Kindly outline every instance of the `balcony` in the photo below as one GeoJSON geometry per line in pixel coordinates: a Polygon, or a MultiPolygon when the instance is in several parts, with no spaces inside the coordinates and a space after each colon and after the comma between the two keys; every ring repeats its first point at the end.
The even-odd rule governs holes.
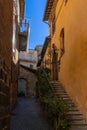
{"type": "Polygon", "coordinates": [[[27,47],[28,34],[29,30],[29,20],[27,20],[25,19],[22,23],[22,24],[19,29],[19,51],[26,51],[27,47]]]}

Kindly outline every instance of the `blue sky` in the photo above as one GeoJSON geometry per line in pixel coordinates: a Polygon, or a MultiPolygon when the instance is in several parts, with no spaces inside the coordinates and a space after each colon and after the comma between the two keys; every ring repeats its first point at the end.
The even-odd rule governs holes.
{"type": "Polygon", "coordinates": [[[40,45],[44,43],[45,38],[48,34],[48,25],[42,21],[45,8],[46,2],[46,0],[26,0],[26,4],[25,17],[28,17],[30,20],[30,31],[29,44],[29,48],[34,49],[36,45],[40,45]]]}

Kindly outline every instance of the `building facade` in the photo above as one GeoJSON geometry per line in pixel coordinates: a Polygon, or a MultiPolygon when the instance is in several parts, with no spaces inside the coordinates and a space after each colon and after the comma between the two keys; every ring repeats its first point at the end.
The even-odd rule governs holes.
{"type": "Polygon", "coordinates": [[[19,22],[21,22],[20,16],[21,12],[20,10],[21,8],[21,4],[19,3],[23,2],[23,7],[24,5],[24,1],[22,0],[17,1],[15,0],[5,0],[7,1],[0,0],[0,35],[0,129],[10,129],[9,126],[10,112],[14,107],[16,103],[17,95],[17,87],[18,69],[18,37],[19,25],[20,27],[19,22]]]}
{"type": "Polygon", "coordinates": [[[25,97],[34,96],[35,96],[35,86],[37,79],[35,74],[37,69],[37,59],[38,59],[37,55],[37,51],[35,50],[28,49],[30,50],[26,51],[20,51],[19,56],[19,71],[18,86],[18,96],[24,95],[25,97]]]}
{"type": "Polygon", "coordinates": [[[10,108],[10,96],[9,92],[10,94],[11,80],[11,67],[12,55],[11,56],[12,49],[12,27],[13,23],[12,19],[13,21],[12,15],[13,17],[13,5],[12,7],[13,2],[9,0],[5,1],[1,0],[0,3],[0,19],[1,17],[0,22],[0,129],[2,129],[6,127],[6,125],[8,129],[9,128],[8,121],[9,123],[10,114],[9,116],[10,108]],[[3,123],[3,121],[6,121],[6,123],[3,123]],[[5,10],[7,9],[9,8],[9,10],[5,10]],[[7,116],[7,118],[4,117],[7,116]],[[6,17],[7,16],[9,17],[6,17]]]}
{"type": "Polygon", "coordinates": [[[48,0],[47,2],[43,20],[46,21],[48,21],[50,31],[51,41],[51,47],[53,51],[52,54],[51,58],[52,62],[51,68],[52,74],[52,79],[56,80],[60,80],[63,85],[70,96],[83,114],[86,119],[87,119],[87,66],[87,43],[86,45],[87,39],[87,9],[86,4],[87,6],[87,1],[77,0],[70,0],[72,1],[66,0],[48,0]],[[54,72],[56,71],[57,73],[54,72]]]}
{"type": "Polygon", "coordinates": [[[20,73],[18,81],[18,96],[23,95],[26,97],[36,96],[35,95],[35,89],[37,78],[35,72],[36,74],[36,70],[34,70],[30,68],[23,65],[20,65],[20,73]]]}
{"type": "Polygon", "coordinates": [[[37,45],[35,48],[36,52],[37,50],[38,62],[41,58],[41,54],[43,46],[44,45],[37,45]]]}
{"type": "Polygon", "coordinates": [[[36,70],[37,68],[37,60],[38,62],[37,51],[35,50],[30,49],[27,51],[21,51],[19,55],[20,66],[21,65],[23,65],[29,68],[36,70]]]}
{"type": "Polygon", "coordinates": [[[19,51],[26,51],[27,50],[28,40],[29,26],[29,20],[25,19],[24,19],[21,25],[19,33],[19,51]]]}
{"type": "Polygon", "coordinates": [[[39,58],[37,66],[40,67],[41,66],[43,68],[47,68],[51,69],[51,47],[50,36],[46,37],[44,42],[42,50],[40,54],[40,60],[39,58]]]}
{"type": "Polygon", "coordinates": [[[13,109],[15,105],[17,98],[18,81],[18,57],[19,49],[20,41],[19,43],[20,38],[19,40],[20,27],[22,26],[22,22],[24,18],[24,12],[25,4],[25,0],[13,0],[13,17],[12,15],[13,19],[12,34],[12,54],[11,52],[12,56],[11,69],[12,69],[11,72],[11,81],[12,83],[10,91],[11,98],[10,99],[11,109],[13,109]]]}

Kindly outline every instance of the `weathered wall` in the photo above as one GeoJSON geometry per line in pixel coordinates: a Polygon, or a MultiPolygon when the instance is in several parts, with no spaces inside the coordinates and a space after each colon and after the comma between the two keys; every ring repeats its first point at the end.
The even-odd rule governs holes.
{"type": "MultiPolygon", "coordinates": [[[[18,68],[18,64],[15,65],[12,60],[12,54],[13,56],[12,49],[12,41],[13,35],[12,37],[13,33],[13,1],[11,0],[5,0],[7,1],[0,0],[0,54],[1,58],[0,58],[3,62],[2,66],[1,67],[5,69],[6,73],[6,85],[7,83],[9,87],[10,101],[10,108],[11,110],[14,106],[16,100],[17,86],[17,80],[18,68]]],[[[16,30],[16,35],[17,47],[18,45],[18,27],[16,30]]]]}
{"type": "Polygon", "coordinates": [[[65,52],[61,59],[61,64],[60,68],[59,79],[62,83],[71,97],[78,106],[86,118],[87,118],[87,12],[87,1],[78,0],[74,0],[70,1],[68,0],[66,4],[65,3],[63,0],[59,0],[57,5],[56,8],[56,29],[54,34],[52,37],[52,43],[55,43],[58,48],[60,49],[60,33],[62,28],[64,28],[65,37],[64,40],[65,52]]]}
{"type": "Polygon", "coordinates": [[[38,62],[37,51],[35,50],[29,50],[27,51],[20,51],[19,56],[20,64],[30,68],[32,64],[32,69],[37,69],[37,60],[38,62]]]}
{"type": "MultiPolygon", "coordinates": [[[[5,0],[7,1],[0,0],[0,54],[4,59],[6,61],[6,65],[10,68],[8,69],[11,69],[11,58],[12,44],[12,24],[13,20],[12,22],[13,14],[13,8],[12,4],[13,4],[12,0],[5,0]]],[[[9,72],[10,74],[10,71],[9,72]]]]}
{"type": "Polygon", "coordinates": [[[17,102],[17,96],[18,82],[18,64],[15,65],[12,61],[12,66],[11,79],[10,93],[10,104],[11,108],[10,106],[11,110],[15,107],[15,106],[17,102]]]}
{"type": "Polygon", "coordinates": [[[13,11],[13,1],[11,0],[4,0],[6,1],[0,0],[0,130],[5,129],[10,129],[9,127],[10,123],[9,125],[10,115],[10,95],[11,79],[11,64],[12,52],[11,54],[12,50],[12,27],[13,13],[12,15],[13,11]]]}

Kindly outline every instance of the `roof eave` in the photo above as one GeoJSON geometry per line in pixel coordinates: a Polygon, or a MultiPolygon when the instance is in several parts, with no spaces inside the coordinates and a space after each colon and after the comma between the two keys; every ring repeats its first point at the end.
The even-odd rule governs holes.
{"type": "Polygon", "coordinates": [[[48,21],[50,13],[51,13],[52,5],[53,7],[54,0],[47,0],[46,7],[44,13],[43,21],[48,21]]]}

